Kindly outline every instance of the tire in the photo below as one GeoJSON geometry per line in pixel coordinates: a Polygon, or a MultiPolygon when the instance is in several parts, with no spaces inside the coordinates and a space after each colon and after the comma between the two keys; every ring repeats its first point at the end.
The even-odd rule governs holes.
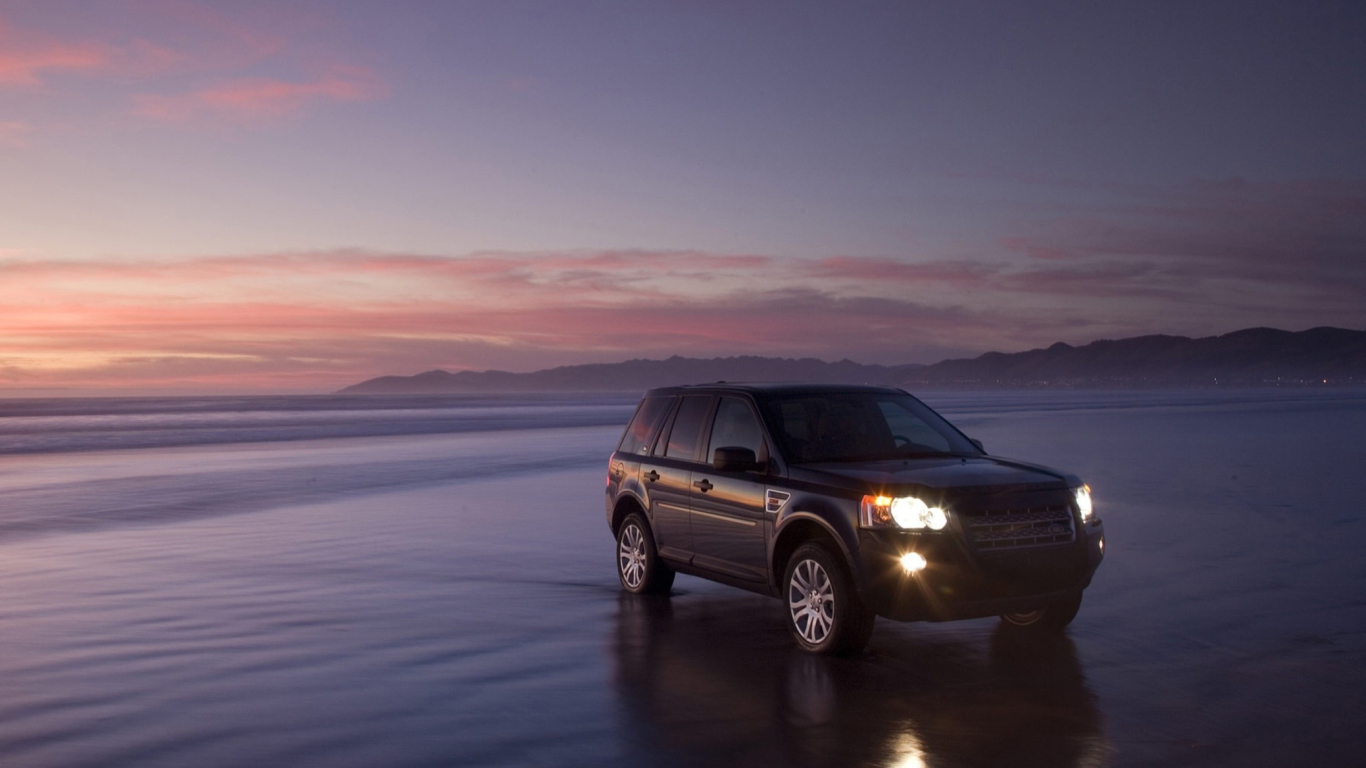
{"type": "Polygon", "coordinates": [[[859,652],[867,645],[876,617],[861,601],[846,568],[827,546],[819,542],[808,542],[797,549],[787,563],[783,583],[783,595],[788,626],[799,646],[808,652],[828,654],[850,654],[859,652]]]}
{"type": "Polygon", "coordinates": [[[632,513],[625,518],[618,530],[616,555],[617,571],[623,589],[634,594],[668,595],[676,574],[658,556],[650,528],[639,513],[632,513]]]}
{"type": "Polygon", "coordinates": [[[1003,622],[1012,628],[1041,632],[1059,632],[1069,625],[1078,613],[1082,600],[1082,594],[1079,592],[1074,595],[1062,598],[1034,611],[1004,614],[1000,617],[1003,622]]]}

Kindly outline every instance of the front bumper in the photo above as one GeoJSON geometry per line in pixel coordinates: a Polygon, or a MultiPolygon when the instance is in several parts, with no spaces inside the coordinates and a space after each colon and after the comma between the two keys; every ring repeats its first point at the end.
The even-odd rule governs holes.
{"type": "Polygon", "coordinates": [[[1104,556],[1104,526],[1098,521],[1078,526],[1073,542],[1001,551],[977,552],[955,530],[931,533],[865,529],[859,531],[861,568],[860,591],[865,603],[879,615],[895,620],[910,621],[920,620],[939,621],[985,617],[1033,610],[1085,589],[1104,556]],[[907,573],[899,560],[907,552],[919,552],[928,565],[917,573],[907,573]]]}

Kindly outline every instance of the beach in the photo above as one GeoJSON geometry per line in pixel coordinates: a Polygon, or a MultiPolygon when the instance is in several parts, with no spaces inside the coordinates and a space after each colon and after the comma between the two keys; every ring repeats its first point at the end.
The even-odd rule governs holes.
{"type": "Polygon", "coordinates": [[[6,766],[219,765],[373,766],[820,765],[1354,765],[1366,758],[1366,562],[1357,552],[1366,532],[1366,391],[1344,389],[1139,392],[929,392],[921,396],[990,452],[1067,469],[1090,483],[1107,530],[1107,555],[1066,638],[1024,643],[987,620],[939,624],[878,622],[867,654],[834,660],[799,653],[786,633],[778,601],[683,576],[668,600],[624,596],[617,583],[602,499],[606,461],[635,402],[630,395],[391,398],[201,398],[194,401],[2,401],[0,414],[0,762],[6,766]]]}

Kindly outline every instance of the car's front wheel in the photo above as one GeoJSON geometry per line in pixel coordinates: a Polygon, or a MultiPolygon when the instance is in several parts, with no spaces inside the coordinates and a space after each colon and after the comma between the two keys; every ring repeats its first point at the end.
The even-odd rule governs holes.
{"type": "Polygon", "coordinates": [[[783,582],[788,626],[797,642],[804,650],[817,653],[854,653],[862,650],[870,638],[876,616],[862,603],[846,570],[826,546],[818,542],[809,542],[799,547],[788,561],[783,582]]]}
{"type": "Polygon", "coordinates": [[[1001,618],[1008,626],[1037,631],[1060,631],[1070,624],[1079,611],[1083,595],[1079,592],[1074,595],[1059,599],[1034,611],[1002,614],[1001,618]]]}
{"type": "Polygon", "coordinates": [[[631,513],[622,523],[617,532],[617,568],[620,581],[624,589],[635,594],[648,594],[667,595],[672,587],[675,572],[659,559],[650,530],[639,513],[631,513]]]}

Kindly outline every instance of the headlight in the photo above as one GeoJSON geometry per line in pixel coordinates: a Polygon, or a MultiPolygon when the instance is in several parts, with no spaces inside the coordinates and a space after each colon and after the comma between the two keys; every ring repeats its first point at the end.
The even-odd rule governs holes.
{"type": "Polygon", "coordinates": [[[924,529],[941,530],[947,526],[947,514],[943,508],[930,506],[917,497],[893,497],[865,495],[862,500],[860,508],[861,525],[868,528],[887,527],[897,527],[905,529],[924,529]]]}
{"type": "Polygon", "coordinates": [[[1075,500],[1083,522],[1087,522],[1091,520],[1093,515],[1093,504],[1089,485],[1083,485],[1075,490],[1075,500]]]}

